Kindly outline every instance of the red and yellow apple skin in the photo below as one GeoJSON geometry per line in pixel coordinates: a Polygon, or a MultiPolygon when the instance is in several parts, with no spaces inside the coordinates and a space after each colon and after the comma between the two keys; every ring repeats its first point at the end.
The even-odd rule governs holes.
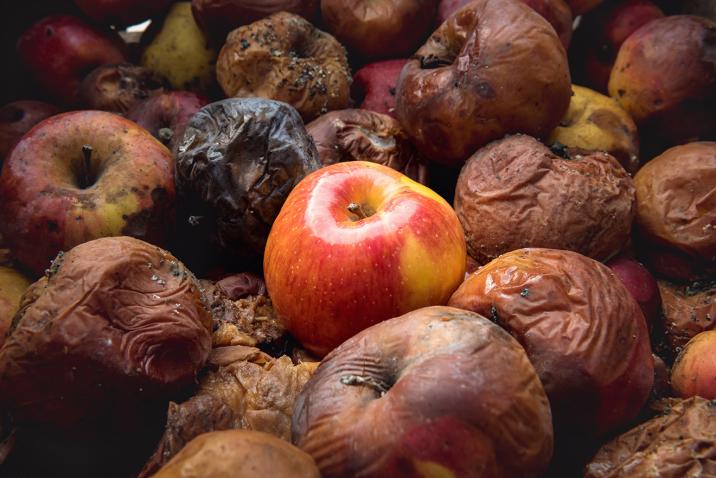
{"type": "Polygon", "coordinates": [[[672,369],[671,382],[673,388],[677,395],[686,398],[694,396],[700,396],[707,399],[716,399],[716,330],[709,330],[698,334],[690,340],[677,358],[672,369]]]}
{"type": "Polygon", "coordinates": [[[122,63],[127,61],[127,49],[120,37],[110,31],[100,30],[88,24],[82,18],[66,15],[58,15],[45,18],[36,23],[21,35],[17,44],[18,55],[32,77],[53,99],[65,105],[75,104],[78,87],[83,78],[96,67],[112,63],[122,63]]]}
{"type": "Polygon", "coordinates": [[[465,276],[466,248],[462,226],[449,204],[433,191],[394,170],[374,163],[356,161],[335,164],[321,169],[308,176],[291,192],[273,225],[267,244],[264,259],[264,271],[268,290],[279,317],[287,328],[309,351],[322,356],[351,336],[376,323],[425,306],[445,304],[465,276]]]}
{"type": "Polygon", "coordinates": [[[126,235],[161,244],[166,237],[173,217],[175,191],[173,177],[174,159],[168,149],[137,124],[114,114],[98,111],[77,111],[54,116],[40,123],[23,136],[5,160],[0,178],[0,228],[15,258],[23,265],[38,275],[43,273],[58,252],[68,250],[78,244],[101,237],[126,235]],[[85,154],[86,146],[90,147],[88,161],[85,154]]]}

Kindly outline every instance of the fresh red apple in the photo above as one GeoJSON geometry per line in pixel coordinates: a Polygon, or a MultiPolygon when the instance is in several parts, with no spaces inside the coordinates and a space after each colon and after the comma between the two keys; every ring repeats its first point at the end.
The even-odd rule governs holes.
{"type": "Polygon", "coordinates": [[[59,108],[53,105],[47,103],[36,101],[16,101],[0,107],[0,162],[3,160],[10,150],[19,139],[36,124],[45,119],[60,112],[59,108]]]}
{"type": "Polygon", "coordinates": [[[397,59],[371,63],[359,69],[353,77],[352,96],[357,103],[359,108],[374,111],[395,117],[396,96],[396,88],[399,75],[407,60],[403,59],[397,59]]]}
{"type": "Polygon", "coordinates": [[[134,24],[158,15],[166,11],[173,2],[173,0],[74,0],[76,5],[89,17],[96,22],[120,27],[134,24]]]}
{"type": "Polygon", "coordinates": [[[125,235],[137,237],[155,243],[161,243],[166,236],[173,217],[174,181],[174,159],[170,152],[145,130],[134,123],[114,114],[98,111],[78,111],[54,116],[37,125],[20,140],[5,161],[0,180],[0,228],[18,262],[40,275],[60,251],[65,251],[81,243],[100,237],[125,235]]]}
{"type": "Polygon", "coordinates": [[[209,103],[208,99],[202,95],[188,91],[170,91],[155,95],[139,102],[127,113],[126,117],[148,130],[155,137],[171,149],[182,136],[186,125],[190,118],[200,109],[209,103]]]}
{"type": "Polygon", "coordinates": [[[619,278],[640,306],[650,330],[654,328],[658,322],[661,308],[661,300],[658,286],[656,280],[648,270],[640,263],[627,255],[620,255],[607,262],[607,266],[611,268],[613,273],[619,278]]]}
{"type": "Polygon", "coordinates": [[[266,247],[264,265],[267,288],[279,318],[290,332],[309,350],[321,356],[366,327],[424,306],[444,304],[463,280],[466,266],[466,249],[463,230],[452,207],[436,193],[392,169],[375,163],[356,161],[335,164],[322,168],[303,179],[289,195],[272,227],[266,247]]]}
{"type": "Polygon", "coordinates": [[[695,396],[700,396],[707,399],[716,399],[716,329],[700,333],[690,340],[677,358],[672,369],[671,382],[673,388],[677,395],[685,398],[695,396]]]}
{"type": "Polygon", "coordinates": [[[122,41],[120,37],[108,31],[99,30],[77,17],[66,15],[58,15],[44,18],[36,23],[21,35],[17,44],[18,55],[33,79],[55,100],[66,105],[74,105],[79,85],[86,75],[99,66],[110,63],[121,63],[127,61],[126,45],[122,41]]]}
{"type": "Polygon", "coordinates": [[[619,49],[628,36],[643,25],[664,16],[660,8],[650,0],[627,0],[618,2],[608,2],[583,17],[579,26],[575,33],[573,46],[570,52],[570,63],[580,84],[606,94],[610,74],[619,49]]]}
{"type": "MultiPolygon", "coordinates": [[[[572,35],[572,24],[573,20],[571,11],[565,0],[520,0],[529,6],[549,22],[553,27],[557,33],[565,49],[569,46],[572,35]]],[[[474,0],[442,0],[439,5],[437,19],[440,25],[451,15],[460,8],[474,0]]]]}

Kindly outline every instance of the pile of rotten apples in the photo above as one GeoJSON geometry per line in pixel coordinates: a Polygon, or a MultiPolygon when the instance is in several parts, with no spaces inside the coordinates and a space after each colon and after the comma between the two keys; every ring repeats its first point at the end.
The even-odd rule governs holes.
{"type": "Polygon", "coordinates": [[[709,0],[134,0],[40,0],[13,3],[1,19],[0,161],[0,476],[7,478],[57,477],[162,478],[326,477],[555,477],[716,477],[716,288],[716,2],[709,0]]]}

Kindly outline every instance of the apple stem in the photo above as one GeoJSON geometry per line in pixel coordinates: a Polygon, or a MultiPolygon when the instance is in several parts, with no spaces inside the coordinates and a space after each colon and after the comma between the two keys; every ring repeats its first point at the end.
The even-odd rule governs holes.
{"type": "Polygon", "coordinates": [[[339,380],[341,384],[351,386],[366,386],[378,392],[380,396],[384,396],[389,389],[388,385],[371,377],[365,377],[351,374],[341,376],[339,380]]]}
{"type": "Polygon", "coordinates": [[[348,211],[357,216],[359,220],[364,219],[370,216],[372,214],[367,213],[366,211],[361,204],[357,203],[350,203],[347,207],[348,211]]]}
{"type": "Polygon", "coordinates": [[[83,160],[82,183],[82,189],[90,186],[91,157],[93,152],[92,145],[86,144],[82,146],[82,150],[84,161],[83,160]]]}

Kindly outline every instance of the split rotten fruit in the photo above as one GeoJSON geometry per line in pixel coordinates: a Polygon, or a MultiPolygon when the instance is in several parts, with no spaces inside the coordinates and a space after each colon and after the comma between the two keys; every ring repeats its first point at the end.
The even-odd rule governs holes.
{"type": "Polygon", "coordinates": [[[298,398],[295,408],[292,428],[293,442],[314,458],[324,478],[342,478],[348,476],[405,478],[420,476],[476,478],[489,477],[538,477],[543,475],[552,455],[553,437],[550,409],[544,390],[522,347],[507,333],[480,315],[451,307],[426,307],[375,325],[349,339],[325,358],[298,398]]]}
{"type": "Polygon", "coordinates": [[[509,133],[521,132],[538,137],[546,136],[559,122],[568,108],[571,94],[571,84],[565,51],[552,26],[532,9],[519,1],[477,0],[461,8],[443,23],[407,63],[400,75],[397,91],[397,117],[423,155],[435,162],[451,166],[459,165],[480,147],[509,133]]]}
{"type": "Polygon", "coordinates": [[[488,317],[509,331],[525,348],[544,386],[551,405],[558,434],[573,432],[582,437],[597,435],[602,436],[625,425],[636,416],[648,398],[653,383],[653,363],[648,332],[644,317],[637,303],[621,282],[605,265],[574,252],[549,249],[521,249],[503,255],[483,267],[465,281],[450,299],[449,305],[473,311],[488,317]]]}
{"type": "Polygon", "coordinates": [[[0,395],[3,405],[10,410],[18,423],[47,424],[69,427],[112,414],[118,417],[171,396],[194,381],[196,374],[207,358],[211,348],[211,318],[195,279],[178,260],[162,249],[139,240],[127,237],[98,239],[79,245],[55,260],[47,276],[32,286],[32,292],[13,323],[10,334],[0,351],[0,395]]]}
{"type": "Polygon", "coordinates": [[[145,130],[134,123],[114,114],[98,111],[77,111],[54,116],[40,123],[21,139],[6,159],[0,180],[0,227],[17,260],[37,274],[42,274],[57,253],[89,240],[108,236],[129,235],[155,243],[164,243],[173,220],[174,202],[173,158],[169,151],[145,130]]]}
{"type": "Polygon", "coordinates": [[[311,351],[323,356],[342,342],[368,326],[424,306],[444,304],[463,279],[466,265],[464,234],[453,209],[435,192],[392,169],[372,162],[355,161],[332,164],[307,176],[290,194],[271,230],[264,255],[264,269],[267,287],[277,313],[289,332],[311,351]]]}

